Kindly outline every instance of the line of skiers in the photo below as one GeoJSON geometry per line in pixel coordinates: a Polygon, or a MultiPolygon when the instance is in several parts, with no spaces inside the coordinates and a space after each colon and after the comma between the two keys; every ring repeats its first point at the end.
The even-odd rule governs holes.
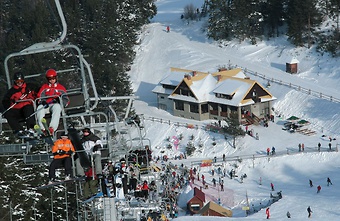
{"type": "MultiPolygon", "coordinates": [[[[270,219],[270,210],[268,206],[265,211],[266,215],[266,219],[270,219]]],[[[312,212],[312,211],[309,205],[307,208],[308,216],[308,218],[311,218],[312,212]]],[[[290,212],[288,210],[286,214],[287,218],[291,218],[292,217],[290,212]]]]}

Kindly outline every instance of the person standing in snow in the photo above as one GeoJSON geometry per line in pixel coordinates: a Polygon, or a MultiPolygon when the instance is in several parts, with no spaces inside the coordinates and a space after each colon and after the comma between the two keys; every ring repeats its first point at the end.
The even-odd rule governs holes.
{"type": "Polygon", "coordinates": [[[328,187],[330,183],[332,186],[332,183],[329,177],[327,179],[327,185],[328,187]]]}
{"type": "Polygon", "coordinates": [[[170,26],[167,26],[166,29],[166,30],[169,34],[170,30],[170,26]]]}
{"type": "Polygon", "coordinates": [[[268,146],[267,151],[267,155],[271,154],[270,153],[270,148],[268,146]]]}
{"type": "Polygon", "coordinates": [[[319,141],[318,146],[318,151],[320,152],[321,147],[321,143],[319,141]]]}
{"type": "Polygon", "coordinates": [[[311,218],[312,211],[309,205],[307,209],[308,214],[308,218],[311,218]]]}
{"type": "Polygon", "coordinates": [[[291,218],[291,215],[289,211],[288,210],[286,216],[287,214],[287,218],[291,218]]]}
{"type": "Polygon", "coordinates": [[[275,147],[273,145],[272,150],[272,155],[276,154],[275,153],[275,147]]]}
{"type": "Polygon", "coordinates": [[[321,190],[321,186],[319,184],[317,187],[317,192],[318,194],[321,190]]]}
{"type": "Polygon", "coordinates": [[[313,187],[312,180],[309,180],[310,187],[313,187]]]}
{"type": "Polygon", "coordinates": [[[220,182],[219,182],[221,189],[221,191],[224,191],[224,180],[222,178],[220,182]]]}
{"type": "Polygon", "coordinates": [[[216,179],[214,178],[212,179],[213,185],[215,188],[216,186],[216,179]]]}
{"type": "Polygon", "coordinates": [[[269,184],[271,185],[271,190],[274,191],[274,184],[273,183],[269,184]]]}
{"type": "Polygon", "coordinates": [[[269,219],[270,217],[270,213],[269,206],[266,210],[266,218],[269,219]]]}

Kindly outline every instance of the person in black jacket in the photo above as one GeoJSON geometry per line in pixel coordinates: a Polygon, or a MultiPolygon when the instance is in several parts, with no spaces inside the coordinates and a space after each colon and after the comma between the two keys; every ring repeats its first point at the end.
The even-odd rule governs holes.
{"type": "Polygon", "coordinates": [[[312,214],[312,211],[309,205],[307,209],[308,214],[308,218],[310,218],[312,214]]]}
{"type": "MultiPolygon", "coordinates": [[[[99,180],[103,177],[102,172],[101,156],[101,152],[100,150],[103,146],[101,139],[97,136],[91,132],[90,128],[85,128],[81,131],[83,132],[83,137],[81,138],[81,142],[85,151],[89,157],[89,158],[93,160],[95,169],[95,173],[97,176],[99,180]]],[[[84,170],[81,165],[79,159],[80,158],[76,159],[76,165],[77,175],[80,176],[85,176],[85,174],[84,170]]]]}
{"type": "Polygon", "coordinates": [[[8,90],[4,97],[2,101],[3,106],[5,110],[3,114],[7,120],[10,126],[14,133],[20,136],[29,135],[23,131],[23,126],[20,122],[25,121],[26,123],[26,127],[32,134],[34,131],[33,129],[36,122],[34,114],[34,108],[33,104],[36,97],[37,88],[34,84],[26,83],[24,77],[23,73],[17,71],[14,75],[14,83],[12,87],[8,90]]]}

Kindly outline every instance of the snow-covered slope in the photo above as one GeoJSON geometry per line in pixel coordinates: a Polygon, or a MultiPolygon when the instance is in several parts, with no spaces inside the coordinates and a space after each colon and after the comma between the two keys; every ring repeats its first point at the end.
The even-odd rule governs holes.
{"type": "MultiPolygon", "coordinates": [[[[156,108],[156,97],[151,91],[172,67],[189,69],[208,72],[213,71],[222,66],[236,65],[261,74],[325,94],[340,99],[340,59],[316,53],[314,48],[295,48],[282,37],[253,45],[243,42],[216,43],[206,38],[203,32],[204,20],[187,22],[180,19],[184,6],[191,3],[200,8],[204,0],[192,1],[188,0],[156,1],[158,8],[158,14],[149,25],[145,26],[140,36],[140,44],[136,48],[137,56],[130,73],[134,91],[140,98],[134,105],[136,112],[145,116],[146,137],[151,138],[154,156],[166,155],[172,157],[182,154],[188,142],[192,142],[198,150],[186,160],[172,161],[177,164],[183,163],[190,167],[193,160],[221,157],[223,153],[229,156],[238,156],[253,155],[257,157],[265,156],[266,148],[275,146],[278,153],[286,153],[274,158],[256,158],[252,160],[243,159],[239,162],[222,164],[228,171],[237,164],[237,174],[247,173],[248,177],[241,184],[239,179],[231,180],[225,177],[225,187],[233,191],[234,206],[232,206],[235,218],[230,220],[261,220],[265,218],[264,210],[246,218],[241,208],[246,205],[246,193],[251,204],[255,206],[264,205],[269,199],[271,181],[275,184],[277,190],[282,190],[284,198],[271,206],[272,219],[285,220],[287,211],[291,212],[293,220],[307,220],[307,207],[312,206],[314,220],[338,220],[339,214],[337,206],[340,202],[338,198],[340,178],[337,171],[340,165],[338,152],[326,152],[330,137],[337,139],[332,141],[333,150],[339,144],[340,112],[340,104],[315,97],[273,82],[268,90],[278,99],[274,104],[276,114],[280,114],[282,118],[276,117],[274,123],[270,123],[268,128],[253,126],[248,128],[259,134],[259,140],[247,136],[236,141],[237,149],[232,148],[231,141],[218,134],[208,132],[202,129],[208,122],[200,122],[174,117],[168,113],[156,108]],[[282,130],[284,120],[293,114],[312,123],[307,127],[317,133],[312,136],[308,136],[297,133],[292,134],[282,130]],[[285,73],[285,64],[294,57],[299,60],[299,73],[294,75],[285,73]],[[177,126],[176,122],[198,125],[193,129],[177,126]],[[306,153],[297,153],[298,143],[304,143],[306,153]],[[331,177],[334,185],[326,187],[326,177],[331,177]],[[174,142],[180,136],[184,136],[176,150],[174,142]],[[163,118],[163,123],[154,122],[148,117],[163,118]],[[322,152],[315,152],[318,142],[322,144],[322,152]],[[316,194],[316,187],[319,183],[322,187],[321,193],[316,194]],[[314,180],[314,188],[309,188],[308,179],[314,180]],[[165,31],[167,24],[171,29],[170,34],[165,31]],[[262,185],[258,185],[261,176],[262,185]],[[173,148],[166,148],[170,143],[173,148]],[[202,143],[205,148],[199,148],[202,143]],[[211,145],[215,141],[217,145],[211,145]]],[[[212,220],[208,217],[182,217],[177,220],[212,220]]],[[[202,168],[200,172],[206,175],[208,182],[212,179],[210,172],[211,168],[202,168]]],[[[267,81],[257,77],[249,76],[266,86],[267,81]]]]}

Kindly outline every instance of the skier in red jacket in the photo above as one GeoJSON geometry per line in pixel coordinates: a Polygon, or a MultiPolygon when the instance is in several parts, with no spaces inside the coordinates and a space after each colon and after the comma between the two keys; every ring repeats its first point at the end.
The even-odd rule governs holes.
{"type": "Polygon", "coordinates": [[[69,99],[67,95],[66,89],[64,86],[57,82],[57,72],[53,69],[49,69],[46,73],[46,78],[48,82],[41,87],[38,93],[39,102],[39,106],[37,108],[37,118],[39,125],[42,130],[49,130],[51,135],[58,127],[62,109],[61,102],[65,108],[69,103],[69,99]],[[52,112],[52,118],[50,123],[49,128],[44,128],[44,127],[41,121],[44,117],[47,112],[52,112]]]}
{"type": "Polygon", "coordinates": [[[3,105],[6,110],[3,113],[14,133],[19,136],[27,135],[29,134],[24,134],[23,128],[19,121],[23,119],[26,121],[27,130],[28,128],[33,133],[33,129],[35,124],[34,109],[33,103],[36,98],[36,88],[33,84],[27,83],[25,81],[23,73],[17,71],[14,75],[14,83],[12,87],[8,90],[3,99],[2,102],[3,105]]]}
{"type": "Polygon", "coordinates": [[[270,213],[269,206],[266,210],[266,215],[268,220],[270,217],[270,213]]]}

